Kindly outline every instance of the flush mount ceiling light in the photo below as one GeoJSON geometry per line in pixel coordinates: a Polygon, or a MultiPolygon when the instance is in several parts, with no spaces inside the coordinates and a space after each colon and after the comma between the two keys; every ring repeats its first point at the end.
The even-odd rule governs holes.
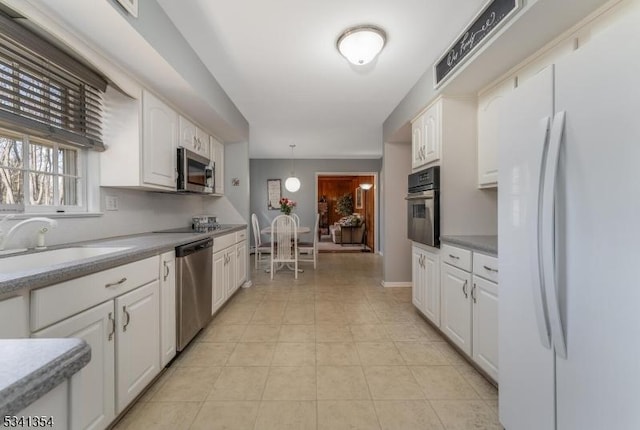
{"type": "Polygon", "coordinates": [[[296,144],[290,145],[292,154],[291,159],[292,165],[291,176],[286,179],[285,184],[285,188],[290,192],[295,192],[299,190],[301,186],[300,180],[295,176],[294,165],[294,149],[296,144]]]}
{"type": "Polygon", "coordinates": [[[353,27],[346,30],[340,35],[337,41],[337,49],[348,61],[355,65],[364,65],[373,61],[382,50],[386,42],[386,35],[385,31],[378,27],[371,25],[364,25],[353,27]]]}

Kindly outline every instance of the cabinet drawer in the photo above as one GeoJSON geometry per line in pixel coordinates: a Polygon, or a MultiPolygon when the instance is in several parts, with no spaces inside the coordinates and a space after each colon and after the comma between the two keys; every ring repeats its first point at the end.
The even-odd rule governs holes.
{"type": "Polygon", "coordinates": [[[231,233],[222,236],[218,236],[214,238],[213,250],[211,251],[214,253],[224,249],[236,243],[236,233],[231,233]]]}
{"type": "Polygon", "coordinates": [[[441,250],[442,261],[466,271],[471,272],[472,267],[471,258],[471,251],[464,249],[451,246],[447,245],[442,245],[441,250]]]}
{"type": "Polygon", "coordinates": [[[241,241],[246,240],[247,233],[246,235],[246,230],[244,230],[236,232],[236,243],[241,241]]]}
{"type": "Polygon", "coordinates": [[[31,291],[31,331],[36,331],[49,325],[145,284],[158,278],[159,266],[159,258],[156,256],[106,270],[51,286],[31,291]]]}
{"type": "Polygon", "coordinates": [[[473,273],[484,278],[492,281],[498,283],[498,259],[494,257],[490,256],[484,254],[474,253],[473,260],[473,273]]]}

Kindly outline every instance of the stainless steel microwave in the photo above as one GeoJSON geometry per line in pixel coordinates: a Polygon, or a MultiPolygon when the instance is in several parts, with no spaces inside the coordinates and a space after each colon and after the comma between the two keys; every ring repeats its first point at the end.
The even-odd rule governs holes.
{"type": "Polygon", "coordinates": [[[215,183],[214,166],[210,160],[183,147],[177,148],[177,191],[186,192],[210,194],[214,192],[215,183]]]}

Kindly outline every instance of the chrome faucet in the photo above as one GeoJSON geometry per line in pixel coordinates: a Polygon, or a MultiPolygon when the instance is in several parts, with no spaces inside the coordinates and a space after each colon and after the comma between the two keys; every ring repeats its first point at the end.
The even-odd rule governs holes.
{"type": "Polygon", "coordinates": [[[37,245],[36,245],[35,249],[45,249],[45,233],[49,231],[49,228],[57,228],[57,221],[49,218],[41,217],[28,218],[16,224],[5,234],[2,226],[5,222],[14,217],[13,215],[7,215],[0,223],[0,251],[5,249],[16,232],[25,225],[37,222],[49,224],[46,226],[41,227],[38,231],[37,245]]]}

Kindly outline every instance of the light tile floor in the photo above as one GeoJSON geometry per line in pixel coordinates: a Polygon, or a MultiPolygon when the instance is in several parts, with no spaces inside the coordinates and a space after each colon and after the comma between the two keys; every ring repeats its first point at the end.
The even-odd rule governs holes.
{"type": "Polygon", "coordinates": [[[253,287],[240,290],[117,425],[116,429],[265,429],[331,429],[438,430],[501,429],[497,419],[497,390],[476,371],[419,316],[412,305],[410,288],[381,288],[381,258],[373,254],[321,254],[317,271],[307,264],[296,282],[290,272],[278,272],[272,282],[262,269],[252,272],[253,287]]]}

